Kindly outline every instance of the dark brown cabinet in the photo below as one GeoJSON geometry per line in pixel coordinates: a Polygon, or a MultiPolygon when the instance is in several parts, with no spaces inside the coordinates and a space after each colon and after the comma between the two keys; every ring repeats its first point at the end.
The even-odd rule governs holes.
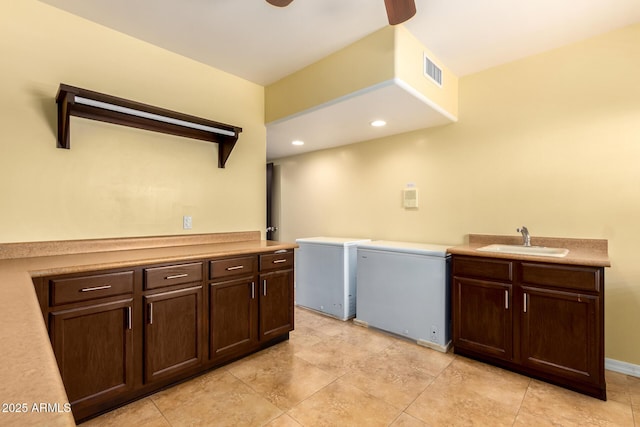
{"type": "Polygon", "coordinates": [[[203,360],[203,276],[204,262],[192,262],[144,268],[144,293],[143,300],[144,336],[143,340],[144,382],[149,383],[171,377],[201,364],[203,360]]]}
{"type": "Polygon", "coordinates": [[[250,277],[210,284],[210,359],[220,359],[245,353],[255,346],[258,340],[257,325],[258,304],[256,282],[256,277],[250,277]]]}
{"type": "Polygon", "coordinates": [[[247,353],[258,345],[258,329],[257,322],[259,306],[258,293],[258,255],[245,256],[214,260],[210,261],[210,278],[213,282],[209,286],[209,314],[210,318],[209,333],[209,358],[214,361],[222,361],[231,359],[247,353]]]}
{"type": "Polygon", "coordinates": [[[261,290],[260,297],[260,340],[268,340],[293,330],[293,274],[292,270],[285,270],[283,271],[273,272],[260,275],[261,290]]]}
{"type": "Polygon", "coordinates": [[[210,304],[210,358],[214,360],[225,360],[247,352],[258,345],[288,334],[293,328],[294,321],[293,316],[294,305],[293,294],[293,252],[287,251],[282,253],[217,260],[211,262],[210,276],[213,281],[209,286],[210,304]]]}
{"type": "Polygon", "coordinates": [[[197,366],[202,362],[202,285],[201,285],[144,296],[145,317],[144,338],[144,353],[145,379],[146,383],[169,377],[186,369],[197,366]]]}
{"type": "Polygon", "coordinates": [[[131,388],[133,381],[133,358],[131,329],[129,328],[132,299],[94,305],[51,313],[51,328],[55,343],[54,350],[70,403],[75,407],[81,407],[83,402],[88,401],[106,400],[131,388]]]}
{"type": "Polygon", "coordinates": [[[604,303],[603,299],[604,271],[602,267],[579,266],[453,255],[452,299],[453,345],[456,353],[480,359],[605,400],[607,391],[604,376],[604,303]]]}
{"type": "Polygon", "coordinates": [[[522,364],[537,370],[547,372],[553,375],[565,377],[598,385],[599,377],[598,350],[600,346],[597,320],[599,317],[597,313],[599,298],[591,295],[584,295],[540,288],[523,287],[523,309],[520,339],[522,364]]]}
{"type": "Polygon", "coordinates": [[[62,377],[76,421],[80,421],[184,379],[287,339],[294,324],[293,277],[293,250],[268,253],[253,253],[202,260],[193,260],[154,265],[142,265],[126,269],[73,274],[41,278],[34,282],[62,377]]]}
{"type": "Polygon", "coordinates": [[[290,251],[279,251],[275,253],[260,255],[260,326],[259,330],[260,340],[266,341],[288,332],[294,329],[294,276],[293,272],[294,254],[290,251]]]}
{"type": "Polygon", "coordinates": [[[456,299],[453,312],[454,337],[457,337],[456,345],[474,351],[482,352],[506,360],[511,360],[513,355],[512,324],[513,326],[511,303],[511,285],[497,282],[456,277],[454,281],[454,295],[456,299]]]}
{"type": "Polygon", "coordinates": [[[87,416],[91,411],[91,406],[106,403],[133,389],[134,383],[133,318],[133,299],[131,294],[133,286],[133,272],[120,272],[113,274],[106,274],[54,279],[48,281],[48,289],[50,297],[49,329],[53,348],[68,397],[76,417],[87,416]]]}

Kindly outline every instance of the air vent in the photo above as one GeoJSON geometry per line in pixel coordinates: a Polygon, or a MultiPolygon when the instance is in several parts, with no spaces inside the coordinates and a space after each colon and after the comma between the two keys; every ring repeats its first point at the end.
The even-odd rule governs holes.
{"type": "Polygon", "coordinates": [[[424,53],[424,75],[429,78],[435,83],[439,86],[442,86],[442,70],[424,53]]]}

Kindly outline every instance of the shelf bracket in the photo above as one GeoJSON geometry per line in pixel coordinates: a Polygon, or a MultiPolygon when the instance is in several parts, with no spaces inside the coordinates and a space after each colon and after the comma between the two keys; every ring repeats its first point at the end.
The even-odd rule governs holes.
{"type": "Polygon", "coordinates": [[[242,128],[144,104],[64,84],[60,84],[56,99],[58,114],[58,125],[57,148],[70,149],[70,116],[74,116],[179,136],[211,142],[218,144],[218,167],[223,169],[236,143],[242,128]]]}

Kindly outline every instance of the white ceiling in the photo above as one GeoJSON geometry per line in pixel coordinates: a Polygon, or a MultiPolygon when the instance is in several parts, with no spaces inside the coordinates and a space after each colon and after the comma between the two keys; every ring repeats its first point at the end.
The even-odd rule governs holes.
{"type": "MultiPolygon", "coordinates": [[[[264,0],[39,0],[43,2],[262,85],[266,85],[322,58],[387,25],[386,14],[383,0],[295,0],[286,8],[273,7],[264,0]]],[[[404,25],[447,67],[459,77],[501,64],[577,41],[640,21],[640,0],[416,0],[417,14],[404,25]]],[[[302,121],[300,116],[292,118],[288,131],[307,131],[299,137],[310,141],[304,148],[285,146],[286,120],[267,126],[268,158],[275,158],[300,152],[369,139],[372,131],[366,123],[350,137],[337,137],[326,129],[326,124],[332,117],[315,120],[323,111],[317,108],[302,121]],[[309,138],[323,134],[323,142],[311,143],[309,138]]],[[[359,108],[337,108],[341,118],[355,124],[364,111],[359,108]]],[[[419,113],[412,100],[395,107],[408,115],[419,113]]],[[[397,129],[401,131],[412,130],[398,124],[397,129]]],[[[380,117],[390,111],[381,108],[380,117]]],[[[359,105],[374,105],[367,101],[359,105]]]]}

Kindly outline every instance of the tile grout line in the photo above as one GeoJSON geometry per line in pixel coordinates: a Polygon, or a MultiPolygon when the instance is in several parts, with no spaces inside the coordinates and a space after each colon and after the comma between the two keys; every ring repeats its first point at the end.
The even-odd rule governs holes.
{"type": "MultiPolygon", "coordinates": [[[[353,369],[350,367],[349,370],[336,377],[336,378],[329,383],[322,387],[317,390],[310,395],[296,404],[291,408],[285,412],[287,415],[293,419],[299,424],[304,427],[304,424],[290,413],[290,411],[302,404],[304,402],[313,397],[323,390],[335,383],[344,376],[353,369]]],[[[305,360],[301,358],[312,365],[316,368],[328,374],[332,373],[326,370],[314,363],[305,360]]],[[[346,343],[349,344],[348,342],[337,337],[327,335],[328,339],[337,339],[346,343]]],[[[318,332],[323,333],[316,328],[312,327],[310,328],[318,332]]],[[[323,338],[320,342],[325,342],[328,340],[323,338]]],[[[293,357],[297,357],[295,352],[293,357]]],[[[335,319],[336,321],[339,319],[335,319]]]]}
{"type": "Polygon", "coordinates": [[[516,412],[512,426],[514,426],[522,410],[522,407],[527,395],[529,392],[531,384],[531,379],[530,377],[528,382],[527,387],[516,412]]]}
{"type": "MultiPolygon", "coordinates": [[[[313,398],[317,402],[320,397],[318,393],[328,394],[327,388],[333,387],[334,392],[336,387],[341,387],[335,384],[341,379],[343,385],[356,388],[350,391],[355,392],[357,390],[370,398],[374,398],[381,403],[372,403],[373,407],[382,407],[382,403],[394,408],[399,411],[389,422],[388,426],[405,421],[410,420],[409,417],[427,425],[430,425],[426,420],[431,419],[430,416],[419,408],[420,404],[419,399],[426,393],[433,394],[428,390],[438,388],[434,385],[438,380],[447,381],[447,372],[457,368],[451,366],[458,361],[465,361],[467,358],[455,354],[451,351],[447,358],[441,361],[447,363],[437,371],[432,369],[443,365],[435,359],[433,362],[428,361],[427,368],[431,371],[435,371],[428,384],[423,387],[415,388],[417,394],[405,405],[404,403],[405,399],[398,399],[399,405],[390,402],[387,398],[394,400],[391,395],[383,394],[384,397],[378,397],[372,394],[376,392],[377,388],[371,388],[372,393],[368,392],[364,388],[368,387],[368,381],[359,382],[358,378],[363,374],[374,371],[364,369],[370,361],[370,359],[377,359],[388,350],[395,356],[399,354],[404,354],[404,347],[399,345],[402,342],[409,342],[404,338],[390,335],[391,340],[387,343],[371,339],[363,341],[359,333],[354,334],[352,342],[348,341],[350,328],[348,324],[336,323],[329,324],[311,319],[316,326],[298,336],[300,340],[296,345],[290,347],[285,342],[278,345],[284,346],[279,350],[275,346],[264,351],[273,350],[276,357],[272,360],[280,367],[279,356],[285,355],[297,364],[300,361],[304,361],[304,364],[323,372],[328,376],[322,382],[327,381],[329,382],[323,385],[319,384],[321,387],[312,392],[315,387],[308,387],[305,392],[297,395],[306,397],[296,403],[293,403],[290,408],[288,403],[282,407],[270,401],[271,394],[265,389],[261,392],[254,388],[259,385],[255,382],[251,384],[243,380],[240,376],[236,376],[230,369],[234,365],[230,364],[217,368],[229,375],[237,381],[257,396],[270,402],[278,410],[271,413],[278,412],[267,420],[261,417],[259,421],[260,425],[264,426],[271,423],[275,423],[278,418],[300,426],[304,426],[303,422],[294,417],[291,413],[296,409],[296,414],[308,423],[307,426],[314,423],[307,418],[307,410],[313,402],[308,402],[313,398]],[[322,343],[327,343],[335,340],[351,345],[342,352],[331,353],[336,360],[339,358],[345,359],[335,368],[342,367],[339,371],[329,369],[334,365],[324,363],[324,358],[312,359],[321,364],[317,364],[298,356],[302,352],[307,353],[310,346],[322,343]],[[321,332],[325,329],[331,329],[332,332],[338,332],[340,337],[329,335],[315,335],[316,332],[321,332]],[[356,355],[350,353],[354,345],[360,345],[363,351],[356,355]],[[407,411],[414,404],[418,405],[416,415],[413,415],[407,411]],[[357,377],[353,383],[350,381],[353,376],[357,377]],[[304,408],[299,407],[305,403],[309,404],[304,408]],[[378,348],[379,344],[384,344],[382,348],[378,348]],[[311,394],[305,396],[306,392],[311,392],[311,394]]],[[[524,393],[513,396],[516,400],[510,399],[514,404],[509,405],[512,409],[513,419],[508,418],[504,419],[505,425],[517,426],[527,421],[534,422],[536,417],[540,417],[540,421],[545,420],[551,422],[563,422],[571,420],[573,418],[565,418],[567,415],[561,411],[555,413],[550,413],[545,410],[540,413],[534,404],[540,398],[542,404],[549,404],[555,400],[546,400],[539,396],[537,381],[525,376],[521,376],[528,379],[522,382],[520,390],[524,389],[524,393]],[[527,409],[524,408],[524,402],[528,402],[527,409]],[[518,400],[518,395],[520,395],[520,403],[515,405],[518,400]]],[[[616,403],[610,408],[615,409],[623,409],[622,406],[615,406],[623,404],[628,408],[623,411],[617,411],[621,416],[617,425],[628,425],[640,427],[640,406],[634,406],[633,394],[631,390],[631,383],[627,381],[622,383],[623,389],[627,398],[621,400],[622,395],[617,396],[620,398],[612,401],[616,403]],[[628,410],[631,409],[631,417],[629,417],[628,410]]],[[[567,405],[571,404],[571,409],[579,410],[582,404],[586,405],[586,413],[596,416],[592,419],[598,421],[610,422],[613,418],[605,415],[592,412],[600,407],[601,402],[597,401],[584,403],[582,400],[568,399],[562,404],[567,405]]],[[[182,418],[174,420],[177,424],[170,422],[167,415],[160,409],[159,405],[162,401],[155,402],[152,395],[147,397],[153,404],[157,411],[157,415],[154,416],[155,421],[159,421],[160,417],[165,420],[165,425],[170,426],[178,425],[182,420],[182,418]]],[[[138,406],[132,406],[133,410],[129,413],[129,419],[134,419],[140,417],[137,410],[138,406]]],[[[98,425],[107,425],[115,420],[120,420],[120,415],[117,417],[105,418],[103,423],[98,425]]],[[[253,373],[258,374],[254,369],[236,370],[241,376],[244,373],[249,374],[253,373]]],[[[331,393],[333,397],[339,401],[345,397],[341,394],[331,393]]],[[[412,363],[413,357],[413,353],[407,351],[408,358],[406,363],[412,363]]],[[[585,422],[586,418],[582,418],[582,415],[575,415],[572,420],[581,420],[585,422]]],[[[298,380],[304,381],[305,376],[295,376],[294,378],[298,380]]],[[[252,377],[246,375],[247,381],[251,381],[252,377]]],[[[394,381],[395,376],[391,376],[388,381],[394,381]]],[[[387,414],[393,416],[393,412],[387,410],[387,414]]],[[[484,379],[492,383],[491,377],[484,379]]],[[[292,342],[297,341],[292,335],[292,342]]],[[[381,373],[377,368],[374,372],[381,373]]],[[[483,366],[487,364],[479,362],[483,366]]],[[[632,385],[640,385],[640,382],[632,385]]],[[[492,401],[495,396],[491,395],[492,401]]],[[[416,357],[421,357],[419,353],[416,357]]],[[[281,402],[277,398],[276,402],[281,402]]],[[[555,389],[556,386],[550,385],[555,389]]],[[[258,352],[253,355],[259,355],[258,352]]],[[[238,362],[242,362],[241,358],[238,362]]]]}
{"type": "MultiPolygon", "coordinates": [[[[287,410],[283,410],[275,405],[281,412],[279,415],[262,424],[265,425],[273,421],[283,415],[287,415],[300,425],[304,427],[303,423],[292,415],[289,412],[296,407],[337,381],[339,379],[343,377],[347,373],[343,373],[342,375],[338,376],[329,383],[314,392],[310,395],[303,399],[287,410]]],[[[248,387],[259,396],[269,401],[264,395],[242,379],[232,373],[231,369],[227,369],[227,372],[242,383],[248,387]]],[[[297,356],[297,352],[293,352],[292,356],[297,358],[330,375],[332,373],[315,364],[297,356]]],[[[319,332],[323,332],[313,327],[309,328],[319,332]]],[[[327,341],[323,337],[320,342],[327,341]]],[[[326,336],[329,338],[336,338],[332,336],[326,336]]],[[[340,340],[345,342],[344,340],[340,340]]]]}
{"type": "MultiPolygon", "coordinates": [[[[416,397],[403,408],[401,408],[397,416],[393,419],[389,425],[390,426],[400,418],[404,414],[413,418],[416,418],[405,412],[407,408],[416,401],[419,397],[449,366],[456,356],[454,355],[450,362],[435,376],[433,378],[416,396],[416,397]]],[[[403,339],[403,337],[396,336],[392,334],[381,333],[375,330],[381,335],[392,339],[392,341],[384,347],[377,351],[370,353],[369,357],[377,355],[392,347],[396,344],[396,341],[417,344],[410,340],[403,339]]],[[[395,408],[394,404],[382,398],[373,395],[367,391],[356,385],[350,384],[352,386],[371,397],[379,400],[395,408]]],[[[315,393],[303,400],[303,401],[310,398],[318,392],[327,387],[334,382],[346,376],[348,373],[354,371],[351,367],[349,370],[337,378],[333,382],[322,388],[315,393]]],[[[368,328],[364,328],[368,331],[373,331],[368,328]]],[[[359,325],[352,324],[352,326],[357,326],[359,325]]],[[[347,342],[349,341],[343,340],[341,340],[347,342]]]]}
{"type": "MultiPolygon", "coordinates": [[[[279,410],[281,411],[281,413],[269,420],[261,425],[266,425],[285,414],[287,414],[287,410],[283,410],[272,402],[260,392],[257,390],[250,384],[246,382],[241,378],[237,376],[229,369],[226,371],[233,377],[237,379],[241,383],[246,386],[259,396],[264,399],[270,403],[279,410]]],[[[236,362],[242,361],[244,359],[240,359],[236,362]]],[[[259,352],[253,354],[261,353],[259,352]]],[[[231,365],[227,365],[227,367],[229,366],[231,365]]],[[[269,349],[264,349],[267,350],[269,349]]],[[[260,350],[263,351],[265,350],[260,350]]],[[[295,358],[295,353],[294,356],[295,358]]]]}
{"type": "Polygon", "coordinates": [[[153,400],[150,395],[148,398],[156,408],[161,415],[164,420],[166,421],[169,426],[173,427],[173,425],[166,417],[164,413],[158,406],[154,400],[153,400]]]}
{"type": "MultiPolygon", "coordinates": [[[[405,412],[420,396],[426,390],[430,387],[433,383],[451,364],[458,356],[454,354],[450,362],[444,367],[440,371],[437,375],[433,377],[432,381],[421,390],[414,399],[401,409],[397,416],[393,419],[389,425],[390,426],[404,414],[413,418],[413,416],[405,412]]],[[[413,341],[404,339],[404,337],[389,334],[379,331],[372,330],[368,328],[364,328],[366,331],[378,333],[393,340],[389,344],[378,350],[370,353],[369,357],[380,354],[395,345],[397,341],[417,344],[413,341]]],[[[354,371],[351,367],[349,370],[338,377],[331,383],[320,389],[297,404],[297,406],[325,388],[347,375],[348,373],[354,371]]],[[[364,390],[356,385],[349,384],[367,395],[379,400],[395,408],[395,405],[364,390]]],[[[338,337],[331,336],[331,337],[350,344],[349,342],[338,337]]],[[[421,422],[425,422],[423,420],[416,418],[421,422]]],[[[357,325],[351,323],[352,327],[357,325]]],[[[319,369],[323,369],[321,367],[317,366],[319,369]]]]}
{"type": "MultiPolygon", "coordinates": [[[[289,413],[292,410],[317,394],[321,391],[333,384],[345,375],[344,373],[343,375],[339,376],[332,381],[328,384],[324,386],[317,390],[307,397],[296,404],[291,408],[284,412],[286,414],[293,419],[299,424],[304,427],[304,424],[299,420],[289,413]]],[[[318,369],[322,369],[318,367],[314,364],[318,369]]]]}
{"type": "Polygon", "coordinates": [[[403,413],[413,418],[417,419],[421,422],[425,423],[425,421],[410,414],[405,411],[416,402],[419,397],[428,389],[429,389],[436,380],[443,374],[445,370],[449,368],[449,367],[458,356],[452,353],[453,357],[446,366],[442,368],[438,374],[434,376],[431,382],[419,393],[417,395],[402,411],[398,417],[400,417],[403,413]]]}

